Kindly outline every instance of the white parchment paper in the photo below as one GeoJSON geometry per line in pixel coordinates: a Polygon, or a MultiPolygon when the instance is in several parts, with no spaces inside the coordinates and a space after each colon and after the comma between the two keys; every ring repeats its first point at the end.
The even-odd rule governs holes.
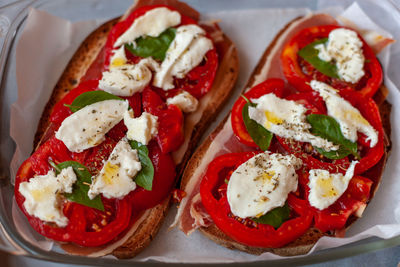
{"type": "Polygon", "coordinates": [[[23,32],[17,44],[16,63],[17,68],[16,73],[18,88],[18,99],[11,107],[10,133],[17,145],[16,150],[10,167],[12,180],[13,179],[19,166],[30,154],[33,148],[33,140],[41,114],[50,96],[55,85],[69,61],[81,43],[91,31],[100,25],[101,21],[88,21],[72,23],[64,19],[53,16],[45,12],[35,9],[31,9],[23,32]]]}
{"type": "MultiPolygon", "coordinates": [[[[38,120],[55,84],[75,50],[86,36],[100,24],[96,21],[72,23],[33,8],[30,13],[24,30],[17,46],[18,101],[12,105],[11,116],[11,135],[18,145],[10,167],[13,177],[23,160],[27,158],[32,150],[32,143],[38,120]]],[[[400,180],[397,176],[400,172],[400,151],[399,144],[400,124],[393,118],[400,118],[400,90],[385,76],[385,83],[390,92],[388,99],[393,104],[392,117],[392,136],[393,146],[380,188],[363,215],[350,229],[346,238],[321,238],[310,253],[317,250],[343,245],[372,236],[388,238],[400,235],[400,180]]],[[[310,12],[305,9],[258,9],[256,10],[242,10],[203,14],[205,18],[214,18],[221,19],[220,27],[235,43],[238,48],[240,63],[240,72],[237,85],[228,105],[218,118],[222,118],[228,111],[242,89],[254,67],[268,44],[282,27],[292,19],[310,12]]],[[[216,244],[197,232],[188,237],[177,229],[168,230],[177,210],[172,207],[159,233],[150,245],[134,260],[157,260],[169,262],[218,262],[255,261],[267,259],[278,259],[282,257],[267,253],[259,256],[255,256],[240,252],[226,249],[216,244]]],[[[372,30],[387,34],[370,20],[357,4],[353,4],[344,13],[342,8],[323,9],[335,15],[340,14],[358,25],[361,29],[372,30]]],[[[41,238],[29,227],[18,208],[14,207],[12,213],[17,227],[28,241],[46,250],[52,249],[52,243],[41,238]]],[[[385,49],[379,56],[384,68],[388,66],[391,50],[385,49]]],[[[60,250],[55,245],[53,249],[60,250]]]]}

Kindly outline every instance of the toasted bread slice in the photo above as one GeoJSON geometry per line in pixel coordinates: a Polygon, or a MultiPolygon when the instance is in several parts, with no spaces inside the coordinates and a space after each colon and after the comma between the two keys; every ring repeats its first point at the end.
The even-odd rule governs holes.
{"type": "MultiPolygon", "coordinates": [[[[44,110],[38,126],[34,141],[34,147],[37,147],[55,133],[49,118],[55,104],[65,96],[68,92],[76,87],[87,72],[92,63],[97,61],[106,42],[109,31],[119,20],[124,18],[134,10],[144,5],[164,4],[174,7],[183,14],[198,19],[199,13],[186,4],[175,0],[154,0],[150,1],[136,1],[123,17],[108,21],[91,33],[83,42],[71,59],[59,80],[44,110]]],[[[200,137],[214,118],[214,114],[221,108],[232,90],[238,75],[238,58],[237,51],[234,45],[226,35],[220,34],[219,39],[215,43],[219,56],[219,67],[212,88],[200,101],[200,110],[190,114],[190,119],[185,118],[185,125],[186,145],[177,157],[177,174],[181,174],[185,165],[197,143],[200,137]]],[[[144,213],[138,222],[133,225],[128,237],[124,237],[112,244],[98,248],[83,248],[71,244],[61,246],[66,252],[77,255],[100,256],[111,253],[118,258],[130,258],[136,255],[149,244],[160,228],[169,207],[170,195],[165,201],[144,213]]]]}
{"type": "MultiPolygon", "coordinates": [[[[317,241],[324,236],[342,236],[345,229],[338,231],[322,232],[315,228],[311,228],[296,240],[280,248],[265,248],[253,247],[242,244],[234,240],[221,231],[214,223],[208,226],[200,226],[199,229],[205,236],[217,243],[230,249],[237,249],[249,253],[258,255],[265,252],[269,252],[283,256],[291,256],[304,254],[308,253],[317,241]]],[[[371,189],[371,199],[379,185],[391,146],[390,137],[391,128],[390,125],[390,117],[391,105],[385,99],[387,95],[387,89],[383,84],[374,98],[379,107],[385,134],[385,153],[379,162],[365,173],[363,175],[371,180],[375,183],[371,189]]],[[[188,163],[182,177],[181,185],[181,189],[186,191],[187,187],[192,187],[188,190],[193,190],[192,184],[188,186],[192,178],[198,179],[197,174],[202,172],[197,171],[209,150],[212,150],[211,146],[217,136],[230,121],[230,115],[228,115],[217,127],[211,134],[197,149],[188,163]]],[[[269,76],[265,74],[265,64],[272,64],[267,62],[270,55],[279,44],[278,39],[291,27],[290,26],[303,18],[296,18],[286,25],[277,35],[265,51],[249,79],[243,91],[251,87],[260,82],[260,76],[269,76]]],[[[353,215],[347,220],[346,229],[359,218],[355,215],[353,215]]],[[[176,221],[184,219],[186,207],[182,207],[181,215],[179,210],[176,221]]],[[[191,232],[183,228],[181,223],[179,222],[181,229],[187,233],[191,232]]],[[[187,205],[190,205],[190,198],[187,205]]],[[[261,78],[261,82],[266,79],[261,78]]]]}

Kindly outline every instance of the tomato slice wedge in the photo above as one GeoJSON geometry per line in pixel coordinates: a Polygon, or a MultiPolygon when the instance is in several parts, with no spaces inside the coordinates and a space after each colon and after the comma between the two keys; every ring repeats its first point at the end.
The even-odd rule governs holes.
{"type": "Polygon", "coordinates": [[[162,152],[165,153],[171,152],[177,150],[184,141],[183,124],[183,115],[181,111],[177,106],[173,105],[166,105],[162,100],[160,96],[148,87],[142,92],[143,106],[144,111],[148,112],[158,117],[158,132],[156,138],[157,142],[160,147],[162,152]]]}
{"type": "Polygon", "coordinates": [[[101,198],[105,207],[105,212],[100,211],[74,203],[73,211],[71,213],[70,221],[71,229],[70,233],[72,237],[70,241],[82,246],[90,247],[94,247],[106,244],[113,240],[130,225],[132,213],[132,204],[129,198],[127,197],[121,199],[111,199],[101,198]]]}
{"type": "Polygon", "coordinates": [[[241,153],[233,153],[220,156],[214,159],[210,164],[205,175],[201,181],[200,192],[203,205],[219,229],[238,242],[251,246],[262,247],[280,247],[285,245],[298,238],[308,230],[312,222],[313,215],[306,201],[299,199],[292,194],[288,195],[288,204],[291,209],[291,218],[285,222],[277,229],[269,225],[256,223],[248,219],[238,218],[231,213],[228,201],[226,195],[226,185],[223,181],[228,178],[231,171],[235,169],[241,164],[260,152],[245,152],[241,153]]]}
{"type": "Polygon", "coordinates": [[[171,193],[175,183],[176,172],[175,171],[175,164],[170,154],[163,153],[155,141],[151,141],[148,146],[149,152],[149,156],[153,164],[155,171],[153,181],[153,186],[151,191],[146,190],[142,188],[138,188],[134,191],[130,193],[132,200],[132,206],[133,210],[137,212],[150,208],[154,207],[167,197],[171,193]]]}
{"type": "Polygon", "coordinates": [[[295,87],[298,91],[310,91],[312,90],[308,83],[312,80],[317,80],[328,84],[335,88],[340,89],[349,88],[358,91],[365,97],[372,97],[378,89],[382,82],[383,78],[383,72],[380,64],[372,50],[359,34],[358,37],[363,41],[363,53],[365,58],[364,69],[365,75],[355,84],[348,83],[340,79],[328,77],[320,72],[298,55],[298,52],[307,45],[315,41],[328,37],[331,31],[342,27],[335,25],[324,25],[322,26],[316,26],[305,29],[297,33],[292,39],[287,42],[283,48],[281,56],[281,63],[284,74],[289,83],[295,87]]]}
{"type": "Polygon", "coordinates": [[[327,208],[323,210],[315,209],[315,214],[314,218],[315,222],[315,227],[319,229],[324,232],[331,230],[338,230],[344,228],[350,216],[355,213],[360,209],[364,209],[369,198],[370,190],[373,182],[367,178],[360,176],[354,176],[350,181],[347,189],[339,199],[333,204],[327,208]]]}
{"type": "Polygon", "coordinates": [[[185,78],[181,79],[175,79],[175,87],[179,90],[185,90],[198,99],[199,99],[204,95],[211,89],[218,67],[218,55],[215,48],[206,53],[205,58],[200,64],[194,68],[187,74],[185,78]]]}

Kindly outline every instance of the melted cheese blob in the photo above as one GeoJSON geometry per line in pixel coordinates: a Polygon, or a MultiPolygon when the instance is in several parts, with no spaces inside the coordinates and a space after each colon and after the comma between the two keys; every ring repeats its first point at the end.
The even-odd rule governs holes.
{"type": "Polygon", "coordinates": [[[127,134],[128,139],[137,141],[145,145],[147,145],[152,138],[157,135],[158,131],[158,117],[146,112],[143,112],[140,117],[134,118],[132,111],[126,111],[124,114],[124,123],[128,129],[127,134]]]}
{"type": "Polygon", "coordinates": [[[147,12],[143,15],[137,18],[128,29],[115,41],[114,47],[118,47],[122,45],[127,43],[132,44],[136,46],[135,40],[142,36],[146,36],[157,37],[168,28],[173,27],[181,23],[181,18],[180,14],[176,11],[171,11],[170,9],[163,7],[155,8],[147,12]]]}
{"type": "Polygon", "coordinates": [[[168,105],[173,104],[180,108],[182,112],[186,113],[190,113],[196,111],[198,106],[198,100],[193,96],[189,93],[185,91],[182,91],[184,92],[178,94],[171,98],[168,98],[166,102],[167,102],[168,105]]]}
{"type": "Polygon", "coordinates": [[[40,219],[43,221],[56,223],[60,227],[65,227],[68,223],[68,218],[63,214],[62,207],[62,198],[61,193],[72,193],[72,186],[76,181],[77,179],[72,167],[62,169],[59,175],[55,175],[54,171],[50,171],[45,175],[40,175],[30,179],[28,182],[22,182],[19,188],[19,192],[24,196],[25,200],[23,205],[27,213],[40,219]]]}
{"type": "Polygon", "coordinates": [[[125,47],[123,46],[119,47],[121,48],[112,51],[113,53],[112,57],[110,59],[110,68],[123,66],[124,65],[127,63],[127,58],[125,52],[125,47]]]}
{"type": "Polygon", "coordinates": [[[359,110],[354,107],[346,100],[341,97],[335,90],[335,89],[325,83],[314,80],[312,80],[310,84],[313,90],[317,91],[324,100],[326,104],[327,110],[328,115],[336,119],[336,120],[340,125],[341,130],[345,138],[346,138],[353,142],[357,142],[357,131],[359,131],[367,136],[367,141],[370,141],[370,147],[374,147],[378,141],[378,133],[370,124],[361,114],[359,110]]]}
{"type": "Polygon", "coordinates": [[[227,191],[227,196],[230,207],[233,214],[242,218],[253,217],[258,217],[263,215],[274,208],[283,206],[290,192],[296,191],[298,183],[296,170],[300,168],[302,163],[301,160],[291,155],[272,154],[268,152],[264,152],[255,156],[239,166],[232,174],[229,181],[227,191]]]}
{"type": "Polygon", "coordinates": [[[142,92],[144,88],[148,85],[152,77],[152,71],[148,68],[154,69],[158,69],[158,63],[151,58],[147,58],[142,60],[136,65],[127,64],[119,66],[115,66],[116,65],[123,62],[122,58],[118,58],[113,60],[110,66],[110,70],[106,71],[102,73],[102,78],[99,82],[99,88],[105,91],[118,96],[131,96],[138,92],[142,92]],[[121,62],[117,61],[121,59],[121,62]],[[113,63],[115,67],[112,67],[113,63]]]}
{"type": "Polygon", "coordinates": [[[346,190],[350,181],[354,174],[355,165],[359,162],[357,161],[352,161],[344,176],[340,173],[336,173],[332,174],[326,170],[320,169],[313,169],[309,171],[309,182],[310,192],[308,197],[310,204],[320,210],[322,210],[328,207],[334,203],[346,190]]]}
{"type": "Polygon", "coordinates": [[[327,45],[321,44],[316,45],[315,49],[319,50],[318,57],[324,61],[330,61],[335,60],[339,77],[346,82],[357,83],[365,74],[363,69],[365,60],[362,49],[363,43],[358,37],[357,33],[349,29],[339,28],[341,29],[336,29],[330,32],[327,45]]]}
{"type": "Polygon", "coordinates": [[[92,199],[97,195],[101,193],[105,198],[122,198],[128,194],[136,188],[136,184],[133,179],[137,173],[141,170],[141,166],[136,149],[132,149],[127,141],[124,137],[115,147],[98,175],[93,180],[88,193],[89,198],[92,199]]]}
{"type": "Polygon", "coordinates": [[[339,149],[332,142],[314,135],[309,132],[311,125],[306,122],[306,113],[307,109],[302,105],[290,100],[282,99],[271,93],[262,96],[257,99],[252,99],[250,100],[258,106],[254,107],[249,107],[249,117],[266,128],[269,131],[281,137],[293,139],[302,142],[310,142],[314,147],[322,148],[327,151],[335,150],[339,149]]]}
{"type": "Polygon", "coordinates": [[[175,37],[171,43],[166,53],[166,56],[155,76],[153,81],[153,85],[167,90],[174,88],[173,81],[173,77],[180,78],[184,78],[188,72],[201,63],[207,51],[213,48],[212,41],[205,36],[205,32],[201,27],[191,24],[182,26],[177,29],[175,37]]]}
{"type": "Polygon", "coordinates": [[[106,133],[123,119],[123,115],[126,110],[128,110],[129,105],[127,101],[115,100],[105,100],[88,105],[74,113],[65,119],[56,133],[56,138],[64,142],[64,143],[71,152],[79,152],[97,145],[104,141],[106,133]]]}

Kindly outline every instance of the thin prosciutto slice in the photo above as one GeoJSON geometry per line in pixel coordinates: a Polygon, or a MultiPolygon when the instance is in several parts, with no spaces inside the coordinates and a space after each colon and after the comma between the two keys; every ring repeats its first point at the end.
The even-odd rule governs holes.
{"type": "Polygon", "coordinates": [[[206,227],[210,226],[213,222],[211,217],[207,212],[202,204],[200,193],[198,193],[193,197],[192,201],[192,205],[190,207],[190,212],[191,216],[194,220],[194,225],[198,227],[206,227]]]}

